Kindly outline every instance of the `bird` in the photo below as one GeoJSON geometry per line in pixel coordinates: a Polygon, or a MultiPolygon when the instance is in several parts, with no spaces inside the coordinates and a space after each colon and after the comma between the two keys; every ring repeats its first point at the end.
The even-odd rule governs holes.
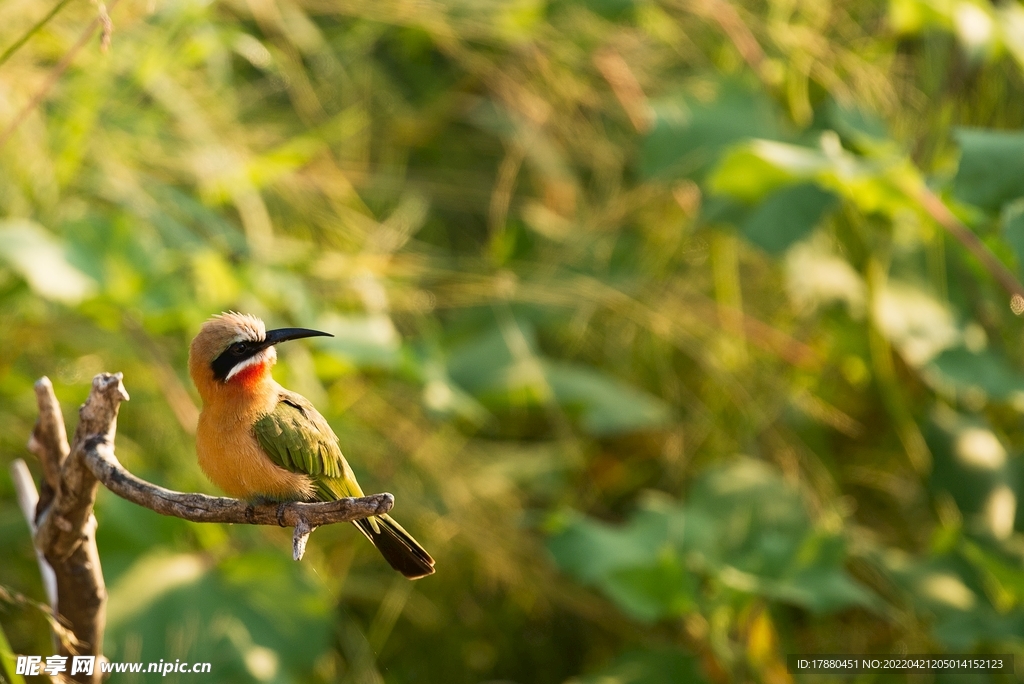
{"type": "MultiPolygon", "coordinates": [[[[196,448],[199,465],[209,479],[229,496],[253,502],[328,501],[364,495],[341,449],[339,440],[327,421],[306,398],[279,385],[270,372],[277,360],[276,345],[285,341],[332,334],[304,328],[267,329],[263,321],[254,315],[226,311],[207,320],[189,345],[188,371],[203,401],[196,432],[196,448]]],[[[434,574],[434,560],[425,549],[388,514],[352,521],[394,569],[411,580],[434,574]]]]}

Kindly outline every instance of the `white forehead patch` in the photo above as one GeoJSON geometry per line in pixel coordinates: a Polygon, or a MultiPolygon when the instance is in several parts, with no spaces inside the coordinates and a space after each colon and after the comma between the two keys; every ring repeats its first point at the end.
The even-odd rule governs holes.
{"type": "Polygon", "coordinates": [[[261,341],[265,338],[266,330],[264,322],[260,319],[250,314],[242,314],[235,312],[226,312],[213,317],[211,320],[219,320],[229,325],[235,337],[234,341],[261,341]]]}

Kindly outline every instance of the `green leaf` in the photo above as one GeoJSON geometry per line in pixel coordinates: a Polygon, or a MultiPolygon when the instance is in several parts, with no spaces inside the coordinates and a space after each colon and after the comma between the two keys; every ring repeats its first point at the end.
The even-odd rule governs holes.
{"type": "Polygon", "coordinates": [[[779,586],[789,590],[785,592],[791,602],[801,606],[818,615],[833,613],[852,606],[880,609],[882,604],[879,599],[840,568],[826,565],[819,565],[798,572],[779,586]]]}
{"type": "Polygon", "coordinates": [[[0,259],[5,261],[26,280],[34,292],[44,298],[70,304],[77,304],[91,294],[95,288],[96,283],[69,262],[62,244],[41,226],[33,222],[19,219],[12,219],[0,222],[0,259]]]}
{"type": "MultiPolygon", "coordinates": [[[[798,491],[781,479],[775,470],[756,460],[744,458],[707,471],[693,485],[686,509],[690,515],[696,514],[711,522],[713,533],[708,536],[714,546],[702,550],[710,562],[733,567],[743,572],[770,578],[780,578],[795,561],[804,539],[811,531],[811,524],[798,491]]],[[[692,548],[689,543],[684,543],[687,549],[692,548]]]]}
{"type": "Polygon", "coordinates": [[[833,533],[814,530],[798,490],[787,484],[773,468],[752,459],[739,459],[730,464],[709,470],[696,479],[685,506],[662,497],[652,497],[620,527],[576,515],[569,518],[560,531],[549,539],[549,547],[559,567],[606,594],[628,615],[645,623],[680,613],[708,598],[704,577],[741,594],[761,596],[823,614],[853,606],[878,608],[878,598],[859,584],[843,569],[846,557],[844,540],[833,533]]]}
{"type": "Polygon", "coordinates": [[[671,412],[667,404],[650,394],[637,389],[610,376],[585,366],[560,362],[549,361],[544,364],[545,375],[557,402],[566,409],[577,410],[582,428],[592,435],[605,436],[664,426],[671,420],[671,412]]]}
{"type": "Polygon", "coordinates": [[[1013,601],[1018,603],[1024,600],[1024,575],[1021,571],[1019,559],[996,548],[985,548],[980,544],[965,540],[960,548],[961,554],[998,584],[1002,591],[1006,591],[1013,601]]]}
{"type": "Polygon", "coordinates": [[[944,351],[931,361],[931,366],[940,373],[942,377],[951,382],[957,387],[963,389],[977,388],[985,392],[988,396],[1002,400],[1012,398],[1015,393],[1024,392],[1024,375],[1009,364],[1003,356],[990,349],[975,353],[963,347],[955,347],[944,351]]]}
{"type": "Polygon", "coordinates": [[[885,140],[889,137],[885,123],[871,112],[855,107],[848,107],[831,100],[826,108],[826,115],[828,123],[845,139],[849,140],[856,144],[885,140]]]}
{"type": "Polygon", "coordinates": [[[1021,634],[1024,634],[1024,613],[1016,611],[1010,614],[1000,614],[987,605],[985,608],[974,611],[956,611],[942,616],[933,627],[933,633],[937,641],[945,646],[950,652],[969,652],[982,644],[993,643],[998,644],[1019,643],[1021,634]]]}
{"type": "Polygon", "coordinates": [[[626,568],[612,571],[602,580],[601,587],[622,610],[637,620],[650,623],[665,617],[684,614],[694,604],[695,585],[694,576],[683,567],[678,557],[670,552],[662,553],[654,565],[626,568]]]}
{"type": "Polygon", "coordinates": [[[779,254],[811,232],[820,221],[825,212],[837,202],[836,196],[812,183],[803,183],[778,190],[768,196],[743,223],[742,232],[748,240],[771,254],[779,254]]]}
{"type": "Polygon", "coordinates": [[[961,128],[954,134],[961,148],[960,164],[954,183],[954,190],[957,197],[964,201],[992,211],[998,210],[1004,203],[1024,195],[1024,133],[1017,131],[1006,131],[961,128]]]}
{"type": "Polygon", "coordinates": [[[750,215],[752,210],[749,204],[734,199],[727,195],[711,194],[701,206],[700,219],[704,225],[716,225],[723,224],[735,226],[742,225],[750,215]]]}
{"type": "Polygon", "coordinates": [[[1024,512],[1018,502],[1024,499],[1024,481],[1019,458],[1010,452],[985,420],[979,416],[962,416],[947,409],[936,411],[923,433],[933,457],[933,466],[929,482],[932,492],[945,492],[952,497],[969,531],[983,536],[1004,539],[1014,530],[1024,528],[1024,512]]]}
{"type": "Polygon", "coordinates": [[[621,528],[578,515],[572,515],[560,532],[549,538],[548,548],[560,567],[587,583],[594,583],[617,569],[649,565],[655,562],[659,549],[664,546],[666,530],[660,519],[648,517],[635,518],[631,525],[621,528]]]}
{"type": "Polygon", "coordinates": [[[271,552],[236,555],[217,564],[197,554],[170,554],[158,552],[142,557],[110,587],[106,647],[110,660],[135,660],[155,662],[168,656],[168,644],[175,644],[173,657],[191,661],[218,663],[217,679],[223,681],[288,682],[306,678],[317,658],[327,650],[332,630],[331,609],[326,597],[303,575],[303,569],[281,553],[271,552]]]}
{"type": "Polygon", "coordinates": [[[583,365],[547,359],[537,354],[532,326],[517,321],[525,348],[519,351],[520,358],[513,353],[501,330],[493,329],[452,350],[447,375],[464,389],[474,394],[483,401],[541,405],[553,400],[577,420],[584,431],[596,436],[607,436],[660,427],[670,423],[673,414],[667,404],[656,397],[604,373],[583,365]]]}
{"type": "MultiPolygon", "coordinates": [[[[515,359],[501,331],[495,327],[488,330],[451,349],[448,355],[448,374],[454,381],[468,392],[479,395],[501,385],[504,381],[506,370],[514,364],[515,359]]],[[[528,352],[533,354],[536,346],[533,328],[521,321],[517,321],[528,352]]]]}
{"type": "Polygon", "coordinates": [[[16,673],[16,657],[5,634],[2,625],[0,625],[0,680],[6,679],[10,684],[25,684],[24,678],[20,675],[16,673]]]}
{"type": "Polygon", "coordinates": [[[362,315],[352,315],[330,314],[322,318],[317,324],[320,329],[333,334],[333,338],[322,338],[319,342],[319,346],[341,357],[356,366],[362,368],[394,368],[398,363],[401,340],[390,317],[383,313],[362,315]]]}
{"type": "Polygon", "coordinates": [[[910,560],[902,554],[889,554],[881,559],[894,583],[909,595],[912,605],[932,623],[931,629],[933,637],[946,649],[952,652],[968,652],[984,644],[1003,645],[1018,644],[1024,629],[1024,611],[1016,608],[1001,614],[989,603],[977,572],[970,562],[952,553],[920,560],[910,560]]]}
{"type": "Polygon", "coordinates": [[[757,202],[773,191],[803,179],[804,174],[799,175],[760,154],[756,145],[742,145],[731,149],[724,154],[721,161],[707,179],[706,186],[710,193],[729,196],[747,203],[757,202]]]}
{"type": "Polygon", "coordinates": [[[605,18],[612,20],[621,19],[634,9],[635,4],[635,0],[586,0],[585,5],[588,9],[605,18]]]}
{"type": "Polygon", "coordinates": [[[834,174],[836,163],[819,148],[762,139],[730,147],[707,180],[707,188],[710,192],[724,194],[748,203],[759,201],[772,192],[800,182],[810,182],[822,174],[834,174]]]}
{"type": "Polygon", "coordinates": [[[784,135],[781,125],[781,118],[772,102],[759,90],[753,90],[737,83],[725,82],[717,86],[718,90],[713,98],[703,101],[693,97],[675,97],[654,104],[655,120],[654,128],[645,140],[640,159],[641,174],[647,178],[671,179],[685,177],[700,178],[715,164],[723,150],[734,143],[751,138],[779,139],[784,135]]]}

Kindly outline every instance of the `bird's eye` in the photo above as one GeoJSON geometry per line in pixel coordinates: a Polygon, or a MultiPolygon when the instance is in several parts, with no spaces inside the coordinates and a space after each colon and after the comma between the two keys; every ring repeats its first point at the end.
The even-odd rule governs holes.
{"type": "Polygon", "coordinates": [[[248,345],[243,342],[238,342],[231,345],[229,349],[230,353],[235,356],[240,356],[244,354],[248,351],[248,345]]]}

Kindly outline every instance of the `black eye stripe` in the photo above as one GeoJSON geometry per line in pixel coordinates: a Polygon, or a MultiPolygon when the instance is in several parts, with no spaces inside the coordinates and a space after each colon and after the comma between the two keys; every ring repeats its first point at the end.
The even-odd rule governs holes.
{"type": "Polygon", "coordinates": [[[237,365],[243,362],[261,351],[262,347],[258,344],[254,342],[236,342],[226,348],[211,364],[211,368],[215,379],[224,382],[232,369],[237,365]]]}

